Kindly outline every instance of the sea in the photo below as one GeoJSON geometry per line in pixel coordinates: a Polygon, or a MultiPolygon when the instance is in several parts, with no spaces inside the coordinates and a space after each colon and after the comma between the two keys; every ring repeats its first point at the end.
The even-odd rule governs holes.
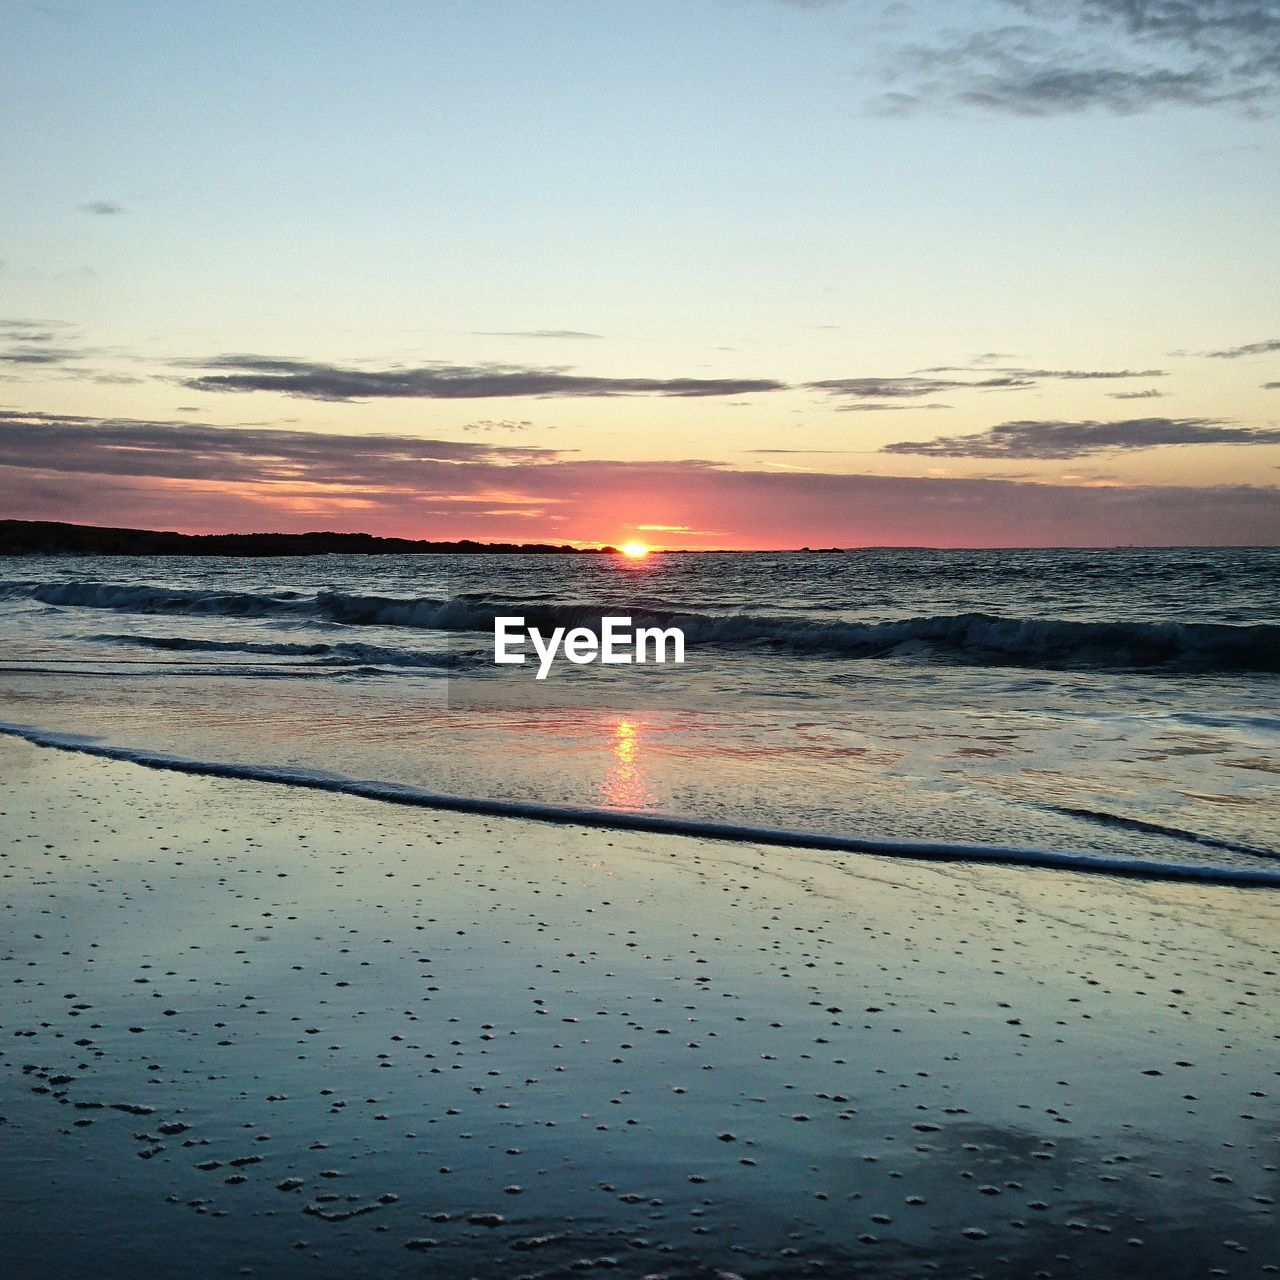
{"type": "Polygon", "coordinates": [[[979,859],[1039,850],[1057,865],[1144,867],[1151,872],[1280,881],[1280,549],[1120,549],[870,550],[832,552],[507,555],[328,556],[261,558],[29,556],[0,559],[0,728],[36,741],[194,770],[238,769],[255,778],[559,819],[575,813],[602,824],[654,821],[739,839],[772,833],[873,849],[878,844],[979,859]],[[558,665],[540,682],[534,666],[494,665],[494,618],[516,616],[546,632],[557,626],[597,629],[605,615],[684,631],[685,663],[558,665]]]}

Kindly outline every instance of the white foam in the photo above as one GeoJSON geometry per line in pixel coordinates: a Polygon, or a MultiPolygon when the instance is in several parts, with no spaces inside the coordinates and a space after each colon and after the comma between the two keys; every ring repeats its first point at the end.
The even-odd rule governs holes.
{"type": "Polygon", "coordinates": [[[1026,847],[889,840],[737,824],[604,808],[453,796],[381,781],[353,779],[317,771],[230,762],[201,761],[169,754],[109,745],[87,737],[53,732],[25,725],[0,721],[0,732],[40,746],[189,774],[293,786],[419,807],[548,822],[846,853],[860,853],[952,863],[1007,864],[1156,880],[1191,881],[1228,886],[1280,888],[1280,872],[1248,867],[1147,861],[1086,852],[1026,847]]]}

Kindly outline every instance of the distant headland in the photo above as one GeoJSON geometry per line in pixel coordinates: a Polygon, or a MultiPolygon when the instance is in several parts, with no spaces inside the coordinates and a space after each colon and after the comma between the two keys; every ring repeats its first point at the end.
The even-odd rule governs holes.
{"type": "Polygon", "coordinates": [[[468,539],[453,541],[431,541],[337,532],[220,534],[198,535],[177,532],[105,527],[42,521],[0,520],[0,556],[64,554],[135,556],[194,556],[273,557],[326,555],[487,554],[613,554],[618,550],[611,546],[591,548],[535,543],[483,543],[468,539]]]}

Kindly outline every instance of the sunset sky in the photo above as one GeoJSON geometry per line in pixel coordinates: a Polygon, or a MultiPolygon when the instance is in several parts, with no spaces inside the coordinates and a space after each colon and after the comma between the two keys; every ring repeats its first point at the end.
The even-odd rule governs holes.
{"type": "Polygon", "coordinates": [[[340,529],[420,537],[720,547],[1280,542],[1280,1],[1265,0],[527,0],[165,3],[8,0],[0,58],[6,121],[0,157],[0,516],[209,531],[340,529]]]}

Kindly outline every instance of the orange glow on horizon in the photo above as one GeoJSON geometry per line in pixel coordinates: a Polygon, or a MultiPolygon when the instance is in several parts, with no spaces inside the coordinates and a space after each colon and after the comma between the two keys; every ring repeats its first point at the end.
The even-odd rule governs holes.
{"type": "Polygon", "coordinates": [[[646,543],[638,541],[630,541],[620,545],[619,551],[625,556],[632,559],[642,559],[650,554],[651,549],[646,543]]]}

